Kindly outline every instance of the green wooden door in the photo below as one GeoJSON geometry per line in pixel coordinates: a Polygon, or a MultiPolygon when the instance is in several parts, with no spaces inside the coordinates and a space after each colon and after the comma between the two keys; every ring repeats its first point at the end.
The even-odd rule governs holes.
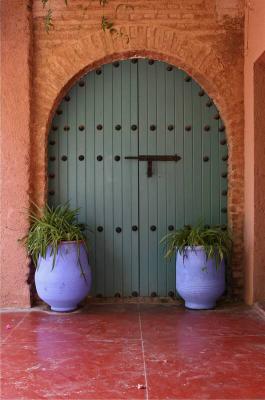
{"type": "Polygon", "coordinates": [[[80,221],[88,224],[92,231],[87,233],[90,245],[90,261],[93,271],[93,294],[107,296],[154,295],[163,296],[175,294],[175,260],[167,261],[163,258],[163,249],[159,244],[160,239],[173,229],[198,222],[201,218],[207,224],[226,224],[227,184],[227,148],[224,127],[215,106],[204,91],[183,71],[158,61],[140,59],[116,62],[89,73],[74,86],[59,106],[50,131],[48,149],[48,180],[49,192],[48,201],[52,205],[69,201],[72,207],[80,207],[80,221]],[[147,176],[147,162],[124,158],[142,155],[171,156],[176,154],[180,157],[180,161],[153,161],[152,166],[152,177],[147,176]]]}

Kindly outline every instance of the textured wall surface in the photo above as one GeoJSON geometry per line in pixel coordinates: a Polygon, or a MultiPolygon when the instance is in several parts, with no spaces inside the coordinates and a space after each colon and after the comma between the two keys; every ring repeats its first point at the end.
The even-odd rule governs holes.
{"type": "Polygon", "coordinates": [[[264,179],[261,172],[264,167],[264,108],[262,111],[262,104],[257,102],[264,101],[264,90],[262,72],[263,66],[261,58],[265,50],[265,2],[262,0],[253,0],[248,2],[248,6],[246,10],[245,27],[245,245],[244,249],[245,253],[245,299],[249,303],[265,297],[264,268],[265,270],[264,259],[265,261],[264,236],[265,225],[264,218],[264,179]],[[254,103],[254,81],[255,83],[255,93],[257,96],[254,103]]]}
{"type": "MultiPolygon", "coordinates": [[[[193,77],[207,92],[214,100],[226,125],[230,157],[229,162],[229,183],[228,210],[229,220],[234,236],[234,252],[231,283],[235,294],[242,295],[243,283],[243,258],[244,184],[243,83],[244,16],[244,0],[133,0],[122,3],[116,0],[109,0],[103,11],[97,0],[69,0],[66,8],[64,0],[53,1],[54,17],[54,27],[48,35],[44,30],[43,19],[44,12],[40,0],[33,0],[33,25],[34,49],[32,107],[32,125],[30,141],[31,152],[18,174],[25,180],[16,179],[23,185],[20,204],[15,207],[16,213],[27,204],[27,161],[30,160],[30,194],[32,199],[41,205],[46,198],[46,144],[49,125],[56,107],[73,83],[84,73],[102,64],[135,56],[153,58],[170,63],[183,69],[193,77]],[[100,24],[103,13],[115,21],[115,28],[123,34],[117,35],[103,32],[100,24]]],[[[14,261],[6,260],[5,268],[11,270],[14,277],[23,275],[22,268],[18,266],[19,252],[16,242],[19,233],[12,231],[9,239],[14,247],[14,261]]],[[[20,137],[20,144],[23,148],[18,159],[27,153],[29,136],[20,137]]],[[[28,226],[25,217],[21,216],[22,231],[28,226]]],[[[13,297],[9,299],[10,305],[13,297]]]]}
{"type": "Polygon", "coordinates": [[[245,24],[245,145],[245,253],[245,275],[246,285],[245,298],[248,303],[259,300],[265,299],[265,258],[264,241],[265,221],[264,217],[265,213],[265,190],[264,167],[264,156],[265,152],[264,143],[264,113],[265,91],[264,80],[265,82],[265,62],[263,54],[265,51],[265,4],[264,0],[250,0],[246,9],[245,24]]]}
{"type": "Polygon", "coordinates": [[[29,288],[26,282],[28,273],[28,260],[24,248],[17,240],[27,233],[28,225],[24,207],[29,207],[29,177],[30,131],[30,54],[31,30],[30,13],[24,0],[14,0],[10,1],[2,1],[1,6],[1,109],[1,244],[1,306],[29,306],[29,288]]]}
{"type": "Polygon", "coordinates": [[[263,57],[256,62],[254,68],[254,123],[255,135],[254,172],[255,176],[254,195],[254,211],[255,215],[254,230],[254,235],[255,239],[254,244],[254,255],[253,286],[253,301],[265,301],[265,252],[264,243],[265,221],[265,171],[264,167],[265,145],[264,137],[265,127],[265,117],[264,113],[265,107],[265,51],[264,49],[263,57]]]}

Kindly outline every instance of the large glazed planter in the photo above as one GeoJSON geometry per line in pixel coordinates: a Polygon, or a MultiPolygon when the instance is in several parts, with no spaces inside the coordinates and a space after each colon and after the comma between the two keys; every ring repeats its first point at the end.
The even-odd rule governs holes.
{"type": "Polygon", "coordinates": [[[48,248],[46,258],[39,257],[38,264],[35,274],[35,280],[37,292],[40,298],[50,305],[53,311],[61,311],[59,312],[71,311],[77,308],[80,301],[84,299],[91,289],[92,278],[91,269],[88,260],[87,252],[84,243],[80,242],[78,246],[76,242],[62,242],[58,247],[58,251],[54,268],[52,268],[53,262],[53,256],[51,253],[51,248],[48,248]],[[80,262],[84,273],[84,277],[81,272],[80,262]]]}
{"type": "Polygon", "coordinates": [[[223,293],[225,289],[225,263],[223,260],[217,267],[214,259],[206,259],[206,256],[203,247],[199,246],[194,248],[186,247],[185,257],[177,251],[176,258],[176,288],[181,297],[185,300],[185,307],[193,309],[213,309],[216,305],[216,301],[223,293]]]}

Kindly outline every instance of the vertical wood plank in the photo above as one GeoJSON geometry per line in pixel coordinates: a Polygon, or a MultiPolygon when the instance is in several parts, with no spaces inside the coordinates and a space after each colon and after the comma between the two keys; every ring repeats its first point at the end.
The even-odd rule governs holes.
{"type": "Polygon", "coordinates": [[[97,285],[96,290],[97,294],[102,295],[105,293],[105,226],[104,203],[104,150],[104,133],[107,127],[103,126],[104,120],[103,106],[104,102],[104,95],[103,80],[104,70],[101,68],[101,74],[95,73],[95,198],[96,226],[103,229],[102,231],[96,230],[96,283],[97,285]],[[99,129],[100,124],[104,128],[99,129]],[[103,157],[100,161],[99,157],[103,157]]]}
{"type": "Polygon", "coordinates": [[[69,200],[68,193],[68,161],[62,161],[62,156],[68,156],[68,131],[66,130],[68,126],[68,102],[63,99],[61,108],[63,112],[61,116],[59,128],[59,150],[58,154],[59,176],[59,200],[61,204],[65,203],[69,200]]]}
{"type": "MultiPolygon", "coordinates": [[[[123,138],[127,131],[123,120],[122,112],[123,108],[122,78],[123,70],[123,63],[119,63],[119,67],[113,68],[113,157],[118,156],[120,157],[120,161],[113,162],[113,190],[114,224],[114,229],[119,226],[122,230],[121,233],[114,232],[114,292],[122,295],[126,295],[123,291],[123,244],[124,240],[127,241],[127,234],[123,219],[123,184],[122,180],[123,162],[122,146],[123,138]],[[118,125],[122,126],[120,130],[114,128],[118,125]]],[[[128,94],[126,90],[124,94],[124,99],[127,105],[128,94]]],[[[129,87],[129,82],[127,82],[127,77],[125,76],[126,83],[129,87]]],[[[129,259],[127,263],[131,263],[129,259]]]]}
{"type": "MultiPolygon", "coordinates": [[[[130,164],[131,172],[130,178],[131,202],[131,216],[130,220],[131,226],[128,227],[130,231],[131,239],[131,291],[139,293],[140,290],[139,285],[139,274],[140,270],[139,265],[139,230],[135,231],[132,230],[132,226],[139,226],[139,162],[135,161],[130,164]]],[[[139,94],[138,92],[139,88],[138,77],[138,63],[130,63],[130,68],[131,72],[130,81],[130,93],[131,115],[130,122],[131,126],[135,124],[138,128],[135,132],[129,129],[130,135],[130,150],[132,155],[139,155],[139,118],[138,113],[139,102],[138,98],[139,94]]]]}
{"type": "MultiPolygon", "coordinates": [[[[159,242],[167,232],[167,221],[166,217],[167,209],[166,192],[167,194],[166,167],[166,162],[157,162],[158,200],[157,206],[158,224],[158,245],[157,249],[158,265],[158,296],[167,296],[167,262],[164,257],[164,247],[159,242]]],[[[166,135],[175,134],[168,130],[166,123],[166,96],[165,73],[165,67],[163,63],[157,62],[157,139],[157,152],[161,154],[166,154],[166,135]]],[[[174,114],[173,116],[173,122],[174,120],[174,114]]]]}
{"type": "MultiPolygon", "coordinates": [[[[148,241],[149,256],[148,277],[149,295],[158,291],[158,250],[158,234],[157,230],[158,220],[158,214],[157,210],[158,206],[157,200],[158,196],[157,189],[157,184],[158,162],[153,162],[152,168],[153,170],[153,176],[148,178],[147,177],[148,191],[149,231],[149,243],[148,241]],[[151,227],[155,227],[155,230],[152,230],[151,227]]],[[[157,62],[152,63],[154,64],[147,63],[147,75],[148,79],[147,86],[147,108],[148,112],[147,117],[147,129],[146,133],[148,137],[148,147],[147,154],[156,155],[157,153],[157,79],[156,70],[157,62]]],[[[145,168],[147,168],[146,162],[145,164],[145,168]]]]}
{"type": "MultiPolygon", "coordinates": [[[[166,137],[166,155],[172,155],[176,153],[175,122],[175,95],[174,90],[175,68],[168,66],[164,63],[166,84],[166,126],[173,125],[174,129],[172,131],[168,130],[166,137]]],[[[166,162],[166,225],[167,227],[171,225],[175,227],[176,223],[176,184],[175,186],[176,178],[176,173],[177,163],[173,162],[166,162]]],[[[175,256],[171,260],[167,260],[167,292],[175,292],[175,256]]]]}
{"type": "Polygon", "coordinates": [[[96,226],[95,195],[95,165],[96,161],[95,150],[95,72],[90,72],[84,79],[85,83],[86,105],[85,103],[86,111],[85,127],[86,131],[86,156],[85,160],[86,170],[86,210],[88,230],[86,232],[88,238],[89,258],[92,271],[92,294],[95,295],[96,293],[97,276],[96,271],[96,226]]]}
{"type": "Polygon", "coordinates": [[[184,173],[185,179],[184,188],[185,210],[185,224],[187,225],[192,224],[193,220],[193,201],[192,203],[193,195],[193,137],[192,114],[192,80],[187,81],[188,76],[185,74],[184,81],[184,139],[184,150],[185,168],[184,173]]]}
{"type": "Polygon", "coordinates": [[[185,164],[186,163],[184,151],[184,106],[183,101],[184,79],[184,72],[176,68],[175,73],[175,127],[176,149],[177,154],[180,155],[181,159],[177,164],[176,169],[176,179],[175,183],[176,187],[176,229],[183,227],[185,223],[185,213],[184,190],[185,182],[184,178],[185,164]]]}
{"type": "Polygon", "coordinates": [[[86,93],[85,86],[80,86],[77,84],[77,107],[76,114],[77,112],[76,125],[76,134],[77,152],[76,156],[77,170],[77,207],[80,209],[79,214],[79,223],[86,223],[87,218],[86,211],[86,205],[87,201],[86,196],[86,93]]]}
{"type": "MultiPolygon", "coordinates": [[[[119,213],[121,213],[121,217],[123,228],[124,239],[122,245],[122,252],[121,254],[123,270],[122,279],[122,287],[123,293],[127,296],[131,295],[132,289],[132,260],[131,237],[131,221],[132,199],[131,176],[134,161],[125,160],[124,157],[131,154],[131,139],[132,135],[137,135],[137,133],[131,130],[131,107],[132,103],[131,86],[131,63],[125,60],[122,64],[121,98],[122,100],[122,113],[121,117],[122,125],[121,141],[122,151],[122,157],[121,164],[122,168],[120,172],[122,184],[122,188],[121,199],[119,207],[119,213]]],[[[137,120],[133,122],[137,125],[137,120]]]]}
{"type": "Polygon", "coordinates": [[[112,75],[113,67],[111,63],[103,67],[104,73],[103,72],[104,86],[103,97],[104,119],[104,152],[103,150],[104,158],[104,214],[105,216],[104,221],[105,249],[104,247],[105,257],[105,289],[104,294],[107,296],[114,296],[114,285],[113,262],[113,239],[116,234],[114,225],[113,224],[113,163],[116,161],[113,161],[113,131],[112,133],[113,121],[112,115],[113,109],[113,73],[112,75]]]}
{"type": "Polygon", "coordinates": [[[210,134],[211,142],[211,153],[210,157],[211,179],[211,185],[209,189],[211,193],[211,224],[215,225],[220,223],[219,211],[220,209],[220,191],[219,182],[220,184],[219,175],[220,175],[219,168],[219,141],[218,122],[217,115],[218,117],[218,112],[214,104],[211,108],[211,131],[210,129],[211,135],[210,134]]]}
{"type": "Polygon", "coordinates": [[[221,118],[218,122],[219,138],[219,170],[220,200],[220,209],[219,213],[220,219],[220,224],[227,225],[227,212],[222,212],[227,209],[227,195],[228,187],[227,183],[228,165],[228,161],[225,161],[221,158],[229,156],[229,150],[226,142],[227,140],[226,135],[225,126],[221,118]]]}
{"type": "Polygon", "coordinates": [[[200,220],[202,216],[202,135],[209,135],[208,131],[204,131],[204,126],[202,126],[202,119],[201,112],[202,102],[205,97],[199,94],[202,94],[201,89],[197,83],[194,80],[192,83],[192,101],[193,105],[192,109],[193,143],[193,164],[192,168],[193,180],[193,196],[192,200],[193,208],[192,224],[197,224],[200,220]]]}
{"type": "Polygon", "coordinates": [[[77,189],[79,178],[77,171],[77,109],[77,86],[75,85],[69,92],[70,101],[68,103],[68,124],[69,129],[66,133],[68,137],[68,162],[67,160],[68,168],[68,199],[72,208],[77,208],[77,189]]]}
{"type": "MultiPolygon", "coordinates": [[[[206,132],[202,137],[202,144],[203,142],[202,149],[202,188],[203,218],[203,222],[206,224],[211,224],[211,169],[210,165],[211,147],[211,139],[210,134],[206,132]],[[204,161],[204,157],[209,157],[209,161],[204,161]]],[[[202,120],[203,126],[207,125],[211,126],[211,114],[210,107],[206,105],[211,101],[208,96],[204,96],[204,100],[202,103],[202,120]]]]}
{"type": "Polygon", "coordinates": [[[48,174],[47,178],[48,180],[48,201],[49,205],[55,207],[59,202],[59,159],[58,161],[59,153],[59,133],[60,115],[55,114],[51,127],[48,139],[48,174]],[[55,193],[53,194],[49,194],[50,193],[55,193]]]}
{"type": "MultiPolygon", "coordinates": [[[[139,227],[140,259],[140,296],[148,296],[149,292],[149,221],[148,198],[148,185],[146,172],[147,168],[146,163],[140,161],[139,166],[139,227]]],[[[138,75],[139,97],[139,151],[143,154],[147,154],[148,150],[148,131],[147,116],[148,112],[147,101],[147,97],[148,89],[147,84],[148,80],[147,67],[147,60],[138,60],[138,75]]]]}

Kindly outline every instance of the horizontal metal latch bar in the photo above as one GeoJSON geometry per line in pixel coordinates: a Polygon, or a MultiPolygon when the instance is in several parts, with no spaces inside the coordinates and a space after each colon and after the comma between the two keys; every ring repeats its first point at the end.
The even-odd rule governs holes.
{"type": "Polygon", "coordinates": [[[176,162],[180,160],[182,158],[176,154],[174,155],[148,155],[130,156],[126,156],[125,159],[129,159],[143,161],[174,161],[176,162]]]}

